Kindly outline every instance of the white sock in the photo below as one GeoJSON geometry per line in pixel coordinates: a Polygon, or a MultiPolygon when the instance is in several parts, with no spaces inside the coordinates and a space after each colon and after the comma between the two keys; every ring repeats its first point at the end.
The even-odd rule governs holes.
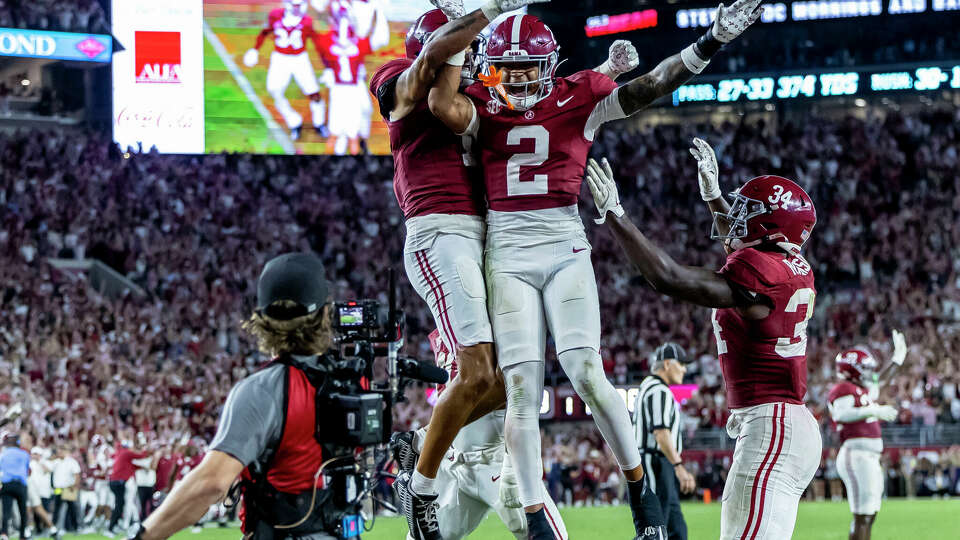
{"type": "Polygon", "coordinates": [[[321,127],[326,124],[326,102],[322,99],[318,101],[310,101],[309,106],[311,114],[313,126],[316,127],[321,127]]]}
{"type": "Polygon", "coordinates": [[[423,446],[425,441],[426,433],[426,428],[420,428],[414,432],[413,442],[413,446],[417,453],[422,453],[423,446]]]}
{"type": "Polygon", "coordinates": [[[596,351],[586,348],[567,350],[559,354],[559,362],[579,396],[590,408],[597,427],[623,470],[631,470],[641,465],[642,461],[634,435],[633,427],[626,406],[614,387],[607,378],[603,370],[601,357],[596,351]]]}
{"type": "Polygon", "coordinates": [[[543,494],[542,479],[543,471],[539,425],[540,398],[543,391],[544,361],[523,362],[504,368],[504,380],[506,384],[507,408],[505,423],[505,438],[515,469],[520,502],[524,506],[531,506],[543,502],[543,494]]]}
{"type": "Polygon", "coordinates": [[[415,494],[422,495],[437,495],[438,493],[435,487],[435,479],[427,478],[418,471],[415,470],[412,476],[410,487],[415,494]]]}
{"type": "Polygon", "coordinates": [[[291,129],[299,127],[302,125],[302,116],[294,110],[282,92],[279,92],[271,94],[274,100],[274,104],[278,111],[284,119],[287,127],[291,129]]]}

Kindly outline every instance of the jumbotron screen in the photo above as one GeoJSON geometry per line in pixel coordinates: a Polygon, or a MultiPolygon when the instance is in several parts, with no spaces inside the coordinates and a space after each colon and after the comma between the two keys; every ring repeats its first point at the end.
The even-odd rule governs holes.
{"type": "MultiPolygon", "coordinates": [[[[114,55],[114,139],[125,149],[148,151],[155,146],[160,153],[200,153],[237,152],[289,154],[352,154],[366,149],[373,154],[389,154],[389,138],[375,99],[367,90],[369,77],[386,61],[404,56],[404,37],[411,22],[432,7],[428,0],[163,0],[125,0],[112,2],[114,35],[125,50],[114,55]]],[[[484,0],[465,0],[467,10],[478,8],[484,0]]]]}

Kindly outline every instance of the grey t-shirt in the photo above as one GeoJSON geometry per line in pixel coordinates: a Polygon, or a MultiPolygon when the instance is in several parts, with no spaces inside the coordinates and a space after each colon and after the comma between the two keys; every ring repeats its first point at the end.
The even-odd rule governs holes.
{"type": "MultiPolygon", "coordinates": [[[[284,378],[286,371],[283,365],[277,364],[261,370],[240,381],[229,393],[220,418],[216,435],[211,443],[211,449],[229,454],[247,466],[259,458],[263,457],[268,449],[276,448],[282,434],[284,418],[284,378]]],[[[317,357],[295,356],[297,360],[309,365],[317,365],[317,357]]]]}

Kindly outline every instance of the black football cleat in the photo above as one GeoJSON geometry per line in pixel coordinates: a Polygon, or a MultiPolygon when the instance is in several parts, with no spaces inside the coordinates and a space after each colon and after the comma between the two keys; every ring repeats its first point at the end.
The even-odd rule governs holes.
{"type": "Polygon", "coordinates": [[[641,534],[637,536],[634,540],[668,540],[668,532],[666,526],[661,526],[652,527],[652,526],[646,528],[641,534]]]}
{"type": "Polygon", "coordinates": [[[408,431],[406,432],[396,432],[391,435],[389,446],[394,459],[401,471],[407,471],[412,472],[416,465],[419,458],[419,454],[414,445],[415,431],[408,431]]]}
{"type": "Polygon", "coordinates": [[[300,139],[301,135],[301,127],[296,127],[291,129],[291,133],[290,136],[293,141],[296,141],[300,139]]]}
{"type": "Polygon", "coordinates": [[[325,125],[320,126],[314,126],[315,131],[318,136],[322,138],[330,138],[330,133],[329,128],[325,125]]]}
{"type": "Polygon", "coordinates": [[[405,471],[398,475],[393,485],[403,513],[407,520],[409,531],[409,538],[416,540],[443,540],[440,533],[437,512],[437,495],[419,495],[410,490],[411,472],[405,471]]]}

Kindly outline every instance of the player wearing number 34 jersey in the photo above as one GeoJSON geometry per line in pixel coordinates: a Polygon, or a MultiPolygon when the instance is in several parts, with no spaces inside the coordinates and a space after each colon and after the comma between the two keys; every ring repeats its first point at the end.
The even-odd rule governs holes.
{"type": "Polygon", "coordinates": [[[732,207],[718,195],[716,160],[710,147],[698,139],[692,151],[700,163],[701,194],[715,213],[713,238],[723,239],[729,257],[720,271],[680,265],[646,238],[627,217],[619,201],[611,167],[604,159],[603,167],[592,160],[587,169],[587,181],[601,215],[632,262],[658,292],[714,309],[713,323],[731,414],[727,427],[728,434],[737,440],[722,498],[721,540],[786,540],[792,536],[799,499],[817,469],[821,454],[821,440],[817,422],[801,401],[806,390],[806,328],[813,311],[815,293],[813,272],[800,251],[817,221],[813,202],[800,186],[786,178],[765,175],[750,180],[735,192],[732,207]]]}

